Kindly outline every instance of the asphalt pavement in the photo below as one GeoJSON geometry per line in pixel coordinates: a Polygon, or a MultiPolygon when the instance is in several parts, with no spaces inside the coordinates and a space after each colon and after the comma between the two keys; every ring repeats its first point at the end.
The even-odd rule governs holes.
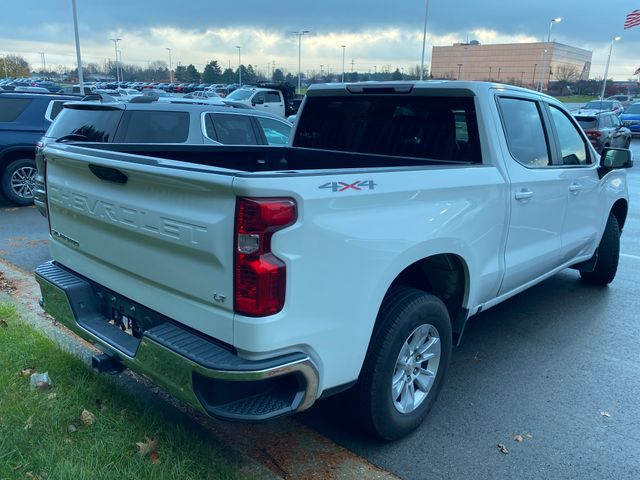
{"type": "MultiPolygon", "coordinates": [[[[308,412],[294,418],[380,467],[406,479],[476,479],[525,478],[640,479],[640,341],[640,208],[634,200],[640,193],[640,139],[634,139],[632,148],[637,166],[628,172],[631,201],[626,225],[621,241],[621,257],[617,278],[608,288],[583,286],[576,271],[568,270],[471,319],[462,346],[454,350],[449,375],[438,401],[424,424],[411,436],[393,443],[374,442],[362,436],[351,422],[342,395],[321,401],[308,412]],[[497,444],[503,444],[509,453],[501,453],[497,444]]],[[[47,259],[47,221],[33,208],[16,209],[0,202],[0,257],[28,272],[47,259]]]]}

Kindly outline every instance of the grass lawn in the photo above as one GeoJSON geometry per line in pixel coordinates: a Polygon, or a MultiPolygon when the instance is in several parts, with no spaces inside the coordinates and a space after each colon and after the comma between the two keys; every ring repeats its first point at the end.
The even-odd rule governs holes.
{"type": "Polygon", "coordinates": [[[159,403],[151,405],[143,404],[108,377],[98,375],[74,356],[62,351],[49,339],[20,320],[11,305],[0,303],[0,479],[80,480],[89,479],[236,479],[234,464],[220,456],[220,447],[208,433],[183,416],[170,412],[159,403]],[[39,372],[48,371],[53,385],[49,389],[30,391],[30,372],[24,369],[33,369],[39,372]]]}
{"type": "Polygon", "coordinates": [[[586,103],[592,100],[594,100],[598,98],[599,97],[594,96],[582,95],[574,95],[570,96],[556,97],[557,99],[558,100],[564,103],[586,103]]]}

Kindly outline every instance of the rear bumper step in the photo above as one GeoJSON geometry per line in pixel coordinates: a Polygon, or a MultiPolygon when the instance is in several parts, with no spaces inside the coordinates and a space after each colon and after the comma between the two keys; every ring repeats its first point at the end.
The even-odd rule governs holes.
{"type": "Polygon", "coordinates": [[[169,319],[84,278],[53,262],[47,262],[36,269],[36,279],[40,285],[42,294],[41,304],[46,312],[75,333],[101,347],[109,358],[98,357],[97,370],[112,370],[120,364],[144,375],[177,397],[214,417],[230,420],[255,422],[262,421],[307,409],[315,402],[318,390],[318,372],[311,358],[303,353],[293,353],[259,361],[251,361],[238,357],[231,348],[194,332],[169,319]],[[115,307],[116,312],[133,312],[140,317],[140,324],[151,327],[137,332],[135,337],[113,323],[104,312],[115,307]]]}

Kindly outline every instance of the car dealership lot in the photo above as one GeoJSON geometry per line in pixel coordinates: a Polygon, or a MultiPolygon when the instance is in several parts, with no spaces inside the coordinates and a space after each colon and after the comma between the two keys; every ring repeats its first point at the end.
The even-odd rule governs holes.
{"type": "MultiPolygon", "coordinates": [[[[640,408],[638,403],[640,384],[637,380],[637,360],[640,356],[638,313],[640,293],[640,210],[635,199],[640,192],[640,167],[629,170],[630,211],[621,243],[622,254],[618,276],[610,287],[603,289],[581,286],[577,272],[568,270],[474,318],[460,347],[454,350],[449,378],[431,415],[417,432],[405,439],[389,444],[371,442],[358,433],[341,414],[344,398],[338,397],[319,402],[312,410],[295,418],[378,465],[404,478],[500,478],[520,476],[526,478],[640,478],[640,408]],[[497,444],[504,444],[509,454],[500,453],[497,444]],[[523,442],[514,441],[515,435],[522,435],[523,442]]],[[[0,204],[0,257],[29,271],[47,259],[47,221],[33,208],[12,208],[6,202],[0,204]]],[[[640,163],[640,138],[632,142],[635,161],[640,163]]]]}

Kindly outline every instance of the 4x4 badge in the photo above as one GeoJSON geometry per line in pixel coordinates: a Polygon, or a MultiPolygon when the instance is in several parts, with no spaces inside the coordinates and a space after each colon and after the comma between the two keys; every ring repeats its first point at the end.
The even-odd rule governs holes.
{"type": "Polygon", "coordinates": [[[328,182],[323,184],[318,187],[320,189],[329,189],[333,192],[342,192],[348,190],[354,190],[358,191],[365,190],[372,190],[378,185],[372,180],[367,180],[363,181],[357,181],[349,183],[340,181],[328,182]]]}

